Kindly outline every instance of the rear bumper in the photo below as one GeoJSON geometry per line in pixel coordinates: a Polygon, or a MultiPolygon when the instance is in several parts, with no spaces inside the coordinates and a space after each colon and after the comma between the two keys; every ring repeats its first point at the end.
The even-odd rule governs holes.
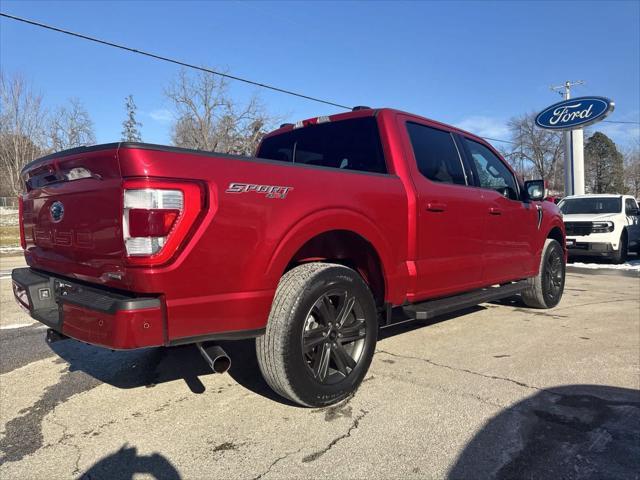
{"type": "Polygon", "coordinates": [[[85,342],[113,349],[130,349],[163,345],[167,343],[166,334],[165,316],[160,298],[151,296],[138,296],[89,286],[29,268],[13,269],[12,278],[14,295],[18,303],[35,319],[66,336],[85,342]]]}

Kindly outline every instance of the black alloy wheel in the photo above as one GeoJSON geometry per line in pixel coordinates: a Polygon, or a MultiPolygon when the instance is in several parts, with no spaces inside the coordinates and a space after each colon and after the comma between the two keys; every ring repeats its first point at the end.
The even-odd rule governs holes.
{"type": "Polygon", "coordinates": [[[564,263],[561,249],[552,249],[547,256],[543,276],[545,294],[552,301],[548,303],[556,303],[563,291],[565,271],[564,263]]]}
{"type": "Polygon", "coordinates": [[[314,379],[323,384],[329,384],[336,383],[346,378],[352,373],[362,356],[367,329],[363,307],[354,295],[345,290],[332,290],[325,293],[314,303],[307,316],[302,333],[302,351],[304,361],[314,379]]]}
{"type": "Polygon", "coordinates": [[[561,245],[557,240],[551,238],[547,238],[543,247],[538,274],[527,279],[527,287],[522,293],[522,298],[525,304],[532,308],[537,308],[546,309],[555,307],[560,301],[562,297],[564,289],[566,272],[565,255],[565,251],[561,245]]]}

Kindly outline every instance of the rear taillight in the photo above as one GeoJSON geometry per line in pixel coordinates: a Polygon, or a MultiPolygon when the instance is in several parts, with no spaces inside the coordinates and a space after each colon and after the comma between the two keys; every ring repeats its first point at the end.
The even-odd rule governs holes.
{"type": "Polygon", "coordinates": [[[126,250],[129,256],[150,256],[158,253],[165,244],[169,234],[184,208],[184,194],[180,189],[128,189],[124,190],[123,231],[126,250]]]}
{"type": "Polygon", "coordinates": [[[152,209],[130,208],[128,220],[129,236],[133,238],[166,238],[174,225],[182,210],[180,209],[164,209],[156,208],[152,209]]]}
{"type": "Polygon", "coordinates": [[[202,195],[198,185],[190,183],[179,183],[149,180],[125,181],[123,200],[123,238],[129,263],[144,265],[161,264],[170,259],[188,235],[202,208],[202,195]]]}
{"type": "Polygon", "coordinates": [[[24,223],[23,212],[24,208],[23,204],[24,202],[21,194],[18,197],[18,208],[19,212],[18,216],[19,222],[19,227],[20,241],[22,249],[25,250],[26,248],[26,243],[24,227],[24,223]]]}

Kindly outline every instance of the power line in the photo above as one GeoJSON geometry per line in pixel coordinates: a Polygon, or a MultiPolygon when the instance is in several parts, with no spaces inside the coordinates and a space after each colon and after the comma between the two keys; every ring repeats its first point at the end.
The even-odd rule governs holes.
{"type": "MultiPolygon", "coordinates": [[[[178,60],[129,47],[75,32],[70,31],[46,24],[28,19],[0,12],[0,16],[13,20],[57,32],[104,45],[116,48],[146,56],[159,60],[165,61],[186,67],[191,68],[231,79],[265,88],[317,102],[349,110],[351,110],[351,107],[305,95],[265,84],[201,67],[178,60]]],[[[481,137],[487,140],[514,144],[514,142],[486,137],[481,137]]]]}
{"type": "MultiPolygon", "coordinates": [[[[640,122],[634,121],[618,121],[605,120],[601,121],[604,123],[621,124],[627,124],[640,125],[640,122]]],[[[489,141],[501,142],[502,143],[517,144],[517,142],[510,141],[506,140],[487,137],[480,137],[482,138],[489,141]]]]}
{"type": "Polygon", "coordinates": [[[512,144],[517,144],[517,142],[510,141],[506,140],[499,139],[487,137],[479,137],[489,141],[493,141],[512,144]]]}
{"type": "Polygon", "coordinates": [[[338,103],[306,95],[281,88],[236,76],[219,72],[171,58],[137,49],[123,45],[67,30],[39,22],[16,16],[0,12],[0,16],[13,20],[86,40],[156,59],[216,75],[274,91],[294,96],[312,101],[329,105],[348,110],[352,108],[338,103]]]}

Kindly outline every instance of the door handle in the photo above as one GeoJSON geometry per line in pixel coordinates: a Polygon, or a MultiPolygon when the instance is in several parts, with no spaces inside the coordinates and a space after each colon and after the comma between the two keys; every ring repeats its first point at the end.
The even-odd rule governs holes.
{"type": "Polygon", "coordinates": [[[447,206],[445,203],[431,202],[430,201],[427,205],[426,209],[429,211],[434,212],[442,212],[446,210],[447,206]]]}
{"type": "Polygon", "coordinates": [[[489,213],[492,215],[500,215],[502,214],[502,210],[498,208],[492,207],[490,208],[489,209],[489,213]]]}

